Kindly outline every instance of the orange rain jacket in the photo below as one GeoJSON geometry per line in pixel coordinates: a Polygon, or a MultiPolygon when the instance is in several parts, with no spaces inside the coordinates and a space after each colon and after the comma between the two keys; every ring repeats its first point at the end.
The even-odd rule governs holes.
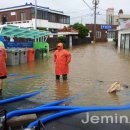
{"type": "Polygon", "coordinates": [[[0,47],[0,77],[5,76],[7,76],[7,72],[6,65],[7,54],[5,48],[1,46],[0,47]]]}
{"type": "Polygon", "coordinates": [[[71,60],[71,56],[70,52],[64,49],[63,50],[63,45],[64,44],[60,43],[56,46],[60,48],[58,49],[54,52],[54,56],[55,68],[55,74],[58,75],[62,75],[70,73],[69,72],[69,68],[68,64],[69,64],[71,60]]]}

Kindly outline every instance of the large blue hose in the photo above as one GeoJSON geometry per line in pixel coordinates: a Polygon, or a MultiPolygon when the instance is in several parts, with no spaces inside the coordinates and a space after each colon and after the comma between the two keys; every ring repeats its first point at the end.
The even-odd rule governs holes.
{"type": "Polygon", "coordinates": [[[58,105],[60,104],[71,100],[78,97],[80,95],[75,95],[77,96],[71,96],[73,97],[66,98],[62,100],[56,101],[52,103],[50,103],[43,105],[33,108],[29,109],[17,110],[7,113],[7,119],[11,118],[15,116],[21,116],[19,115],[29,114],[42,112],[52,110],[67,110],[73,108],[72,106],[71,108],[69,107],[67,108],[63,106],[59,107],[55,107],[53,108],[49,106],[53,106],[58,105]]]}
{"type": "Polygon", "coordinates": [[[20,74],[17,73],[11,73],[13,74],[8,74],[8,76],[16,76],[20,74]]]}
{"type": "Polygon", "coordinates": [[[61,104],[65,102],[71,101],[71,100],[79,97],[80,95],[79,93],[78,95],[69,97],[70,98],[67,98],[53,102],[47,104],[41,105],[43,106],[37,106],[39,107],[37,108],[42,107],[55,106],[61,104]]]}
{"type": "Polygon", "coordinates": [[[45,89],[47,88],[45,87],[37,91],[31,93],[25,94],[18,96],[6,99],[2,100],[0,100],[0,105],[12,102],[20,100],[34,96],[38,94],[44,90],[45,89]]]}
{"type": "Polygon", "coordinates": [[[28,128],[30,129],[37,126],[39,121],[39,120],[44,124],[47,122],[52,120],[58,118],[65,116],[79,113],[83,112],[96,111],[106,111],[121,110],[126,110],[130,109],[130,105],[128,104],[129,105],[117,106],[97,106],[83,107],[70,110],[65,111],[50,115],[51,116],[45,117],[44,117],[35,121],[31,123],[27,126],[27,130],[28,128]]]}
{"type": "Polygon", "coordinates": [[[68,110],[73,109],[78,107],[71,107],[57,106],[52,106],[50,107],[44,107],[29,109],[22,110],[18,110],[11,112],[7,113],[7,114],[6,118],[9,119],[15,116],[18,116],[27,114],[38,113],[47,111],[60,110],[68,110]]]}
{"type": "Polygon", "coordinates": [[[8,80],[8,82],[20,81],[30,79],[40,77],[42,75],[28,75],[30,76],[26,76],[18,78],[12,80],[8,80]]]}

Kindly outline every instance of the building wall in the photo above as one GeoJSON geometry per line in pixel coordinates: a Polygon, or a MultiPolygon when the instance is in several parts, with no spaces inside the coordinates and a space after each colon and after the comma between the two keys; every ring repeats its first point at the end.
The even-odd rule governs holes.
{"type": "MultiPolygon", "coordinates": [[[[117,26],[115,25],[111,25],[112,27],[112,29],[103,29],[101,28],[101,24],[97,24],[96,27],[96,42],[106,42],[111,38],[108,38],[107,34],[108,36],[108,32],[111,33],[115,32],[113,33],[115,33],[115,38],[113,39],[117,38],[118,35],[116,30],[117,26]]],[[[90,36],[93,42],[94,34],[94,24],[86,24],[86,26],[90,31],[90,33],[91,31],[90,36]]]]}
{"type": "Polygon", "coordinates": [[[125,21],[130,20],[130,15],[127,15],[123,14],[125,15],[121,14],[123,15],[118,14],[120,15],[115,15],[114,18],[114,25],[120,25],[125,22],[125,21]]]}
{"type": "MultiPolygon", "coordinates": [[[[26,8],[21,9],[6,11],[4,11],[4,8],[0,13],[0,24],[5,24],[7,21],[7,24],[11,24],[17,26],[26,27],[30,27],[35,28],[35,8],[33,7],[28,7],[26,8]],[[5,17],[3,23],[3,16],[5,17]]],[[[69,26],[70,24],[70,16],[65,15],[62,13],[50,12],[46,10],[40,9],[38,7],[37,12],[37,27],[40,28],[49,29],[49,31],[55,31],[55,29],[60,29],[64,27],[65,26],[69,26]]]]}
{"type": "Polygon", "coordinates": [[[115,24],[114,23],[114,8],[108,8],[106,12],[106,24],[111,25],[115,24]]]}
{"type": "MultiPolygon", "coordinates": [[[[84,38],[80,38],[77,36],[71,36],[73,37],[72,40],[72,46],[84,44],[90,44],[91,42],[91,38],[86,38],[88,37],[84,38]]],[[[57,41],[57,37],[52,37],[54,38],[48,38],[47,41],[49,44],[50,50],[56,49],[57,41]]],[[[67,36],[65,36],[65,39],[64,48],[69,48],[69,37],[67,36]]]]}
{"type": "Polygon", "coordinates": [[[27,9],[22,9],[14,10],[10,11],[0,12],[0,23],[2,23],[2,18],[4,15],[7,19],[7,22],[17,21],[21,21],[21,13],[26,13],[26,20],[31,20],[32,18],[32,13],[31,8],[25,8],[27,9]]]}
{"type": "Polygon", "coordinates": [[[130,15],[129,14],[125,14],[122,12],[121,14],[119,10],[119,12],[116,16],[114,13],[114,8],[108,8],[106,12],[106,24],[111,25],[119,25],[125,21],[130,20],[130,15]]]}
{"type": "Polygon", "coordinates": [[[128,20],[128,21],[121,24],[118,28],[119,32],[118,30],[118,48],[129,49],[130,51],[130,20],[128,20]]]}

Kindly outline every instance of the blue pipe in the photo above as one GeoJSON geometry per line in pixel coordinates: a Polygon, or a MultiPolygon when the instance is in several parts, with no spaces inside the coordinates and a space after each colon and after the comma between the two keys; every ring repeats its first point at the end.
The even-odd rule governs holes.
{"type": "Polygon", "coordinates": [[[0,105],[12,102],[20,100],[34,96],[38,94],[44,90],[45,89],[47,88],[45,87],[37,91],[31,93],[25,94],[18,96],[6,99],[2,100],[0,100],[0,105]]]}
{"type": "Polygon", "coordinates": [[[18,110],[11,112],[7,113],[7,114],[6,118],[9,119],[15,116],[19,116],[27,114],[38,113],[47,111],[60,110],[68,110],[73,109],[78,107],[73,107],[75,108],[71,107],[57,106],[52,106],[50,107],[44,107],[38,108],[28,109],[22,110],[18,110]]]}
{"type": "Polygon", "coordinates": [[[111,110],[109,109],[116,110],[121,108],[125,108],[123,107],[130,108],[130,104],[129,106],[128,104],[127,107],[125,106],[127,105],[122,106],[90,106],[86,107],[80,106],[50,106],[52,107],[48,106],[50,107],[45,107],[45,105],[44,105],[41,107],[42,106],[31,109],[17,110],[7,113],[7,119],[11,118],[15,116],[18,116],[27,114],[38,113],[48,111],[50,111],[59,110],[57,111],[62,110],[69,110],[74,109],[72,110],[77,109],[81,109],[85,108],[89,111],[90,109],[90,111],[94,109],[95,110],[99,110],[100,112],[100,108],[102,110],[107,110],[105,109],[111,110]]]}
{"type": "Polygon", "coordinates": [[[31,123],[26,127],[28,128],[24,130],[30,129],[37,126],[39,121],[39,120],[44,124],[47,122],[52,120],[58,118],[65,116],[79,113],[83,112],[96,111],[106,111],[121,110],[126,110],[130,109],[130,105],[125,105],[121,106],[97,106],[83,107],[70,110],[65,111],[50,115],[51,116],[41,118],[31,123]]]}
{"type": "Polygon", "coordinates": [[[17,110],[7,113],[7,119],[10,118],[15,117],[13,116],[18,116],[26,114],[29,114],[42,112],[50,110],[63,110],[61,109],[65,110],[67,109],[67,110],[72,108],[70,107],[67,108],[63,106],[59,107],[53,107],[53,108],[49,106],[53,106],[58,105],[65,102],[69,101],[79,96],[77,95],[75,96],[71,96],[73,97],[66,98],[62,100],[56,101],[52,103],[50,103],[36,107],[34,108],[21,110],[17,110]]]}
{"type": "Polygon", "coordinates": [[[8,76],[16,76],[20,74],[17,73],[13,73],[15,74],[8,74],[8,76]]]}
{"type": "Polygon", "coordinates": [[[38,108],[40,107],[44,107],[55,106],[61,104],[65,102],[71,101],[71,100],[79,97],[81,95],[77,95],[75,96],[71,96],[71,97],[60,100],[53,102],[40,106],[36,107],[38,108]]]}
{"type": "Polygon", "coordinates": [[[21,80],[19,81],[24,80],[25,80],[33,78],[40,77],[42,75],[29,75],[31,76],[26,76],[18,78],[12,80],[8,80],[8,82],[18,81],[21,80]]]}

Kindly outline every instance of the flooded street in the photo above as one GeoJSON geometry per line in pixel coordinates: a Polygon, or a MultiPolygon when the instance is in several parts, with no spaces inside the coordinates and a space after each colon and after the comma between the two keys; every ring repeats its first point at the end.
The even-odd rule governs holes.
{"type": "MultiPolygon", "coordinates": [[[[39,95],[28,99],[28,100],[37,104],[43,104],[57,100],[80,94],[80,96],[66,104],[86,106],[91,105],[117,105],[129,103],[130,100],[130,53],[126,51],[121,50],[117,50],[112,43],[101,43],[103,44],[87,45],[82,45],[73,47],[70,51],[72,55],[72,60],[70,64],[70,73],[67,81],[63,81],[62,78],[58,81],[55,80],[54,68],[53,57],[53,51],[50,52],[50,57],[38,60],[34,62],[17,66],[8,66],[8,74],[15,73],[20,74],[16,76],[10,76],[6,79],[4,83],[3,98],[11,97],[25,93],[37,90],[47,85],[47,89],[39,95]],[[129,88],[121,91],[116,94],[107,94],[107,90],[111,85],[111,84],[116,81],[120,82],[123,86],[125,84],[129,86],[129,88]],[[35,74],[35,78],[20,80],[21,77],[30,76],[35,74]]],[[[28,107],[31,104],[21,104],[19,103],[17,107],[20,108],[28,107]]],[[[17,105],[16,102],[12,104],[17,105]]]]}

